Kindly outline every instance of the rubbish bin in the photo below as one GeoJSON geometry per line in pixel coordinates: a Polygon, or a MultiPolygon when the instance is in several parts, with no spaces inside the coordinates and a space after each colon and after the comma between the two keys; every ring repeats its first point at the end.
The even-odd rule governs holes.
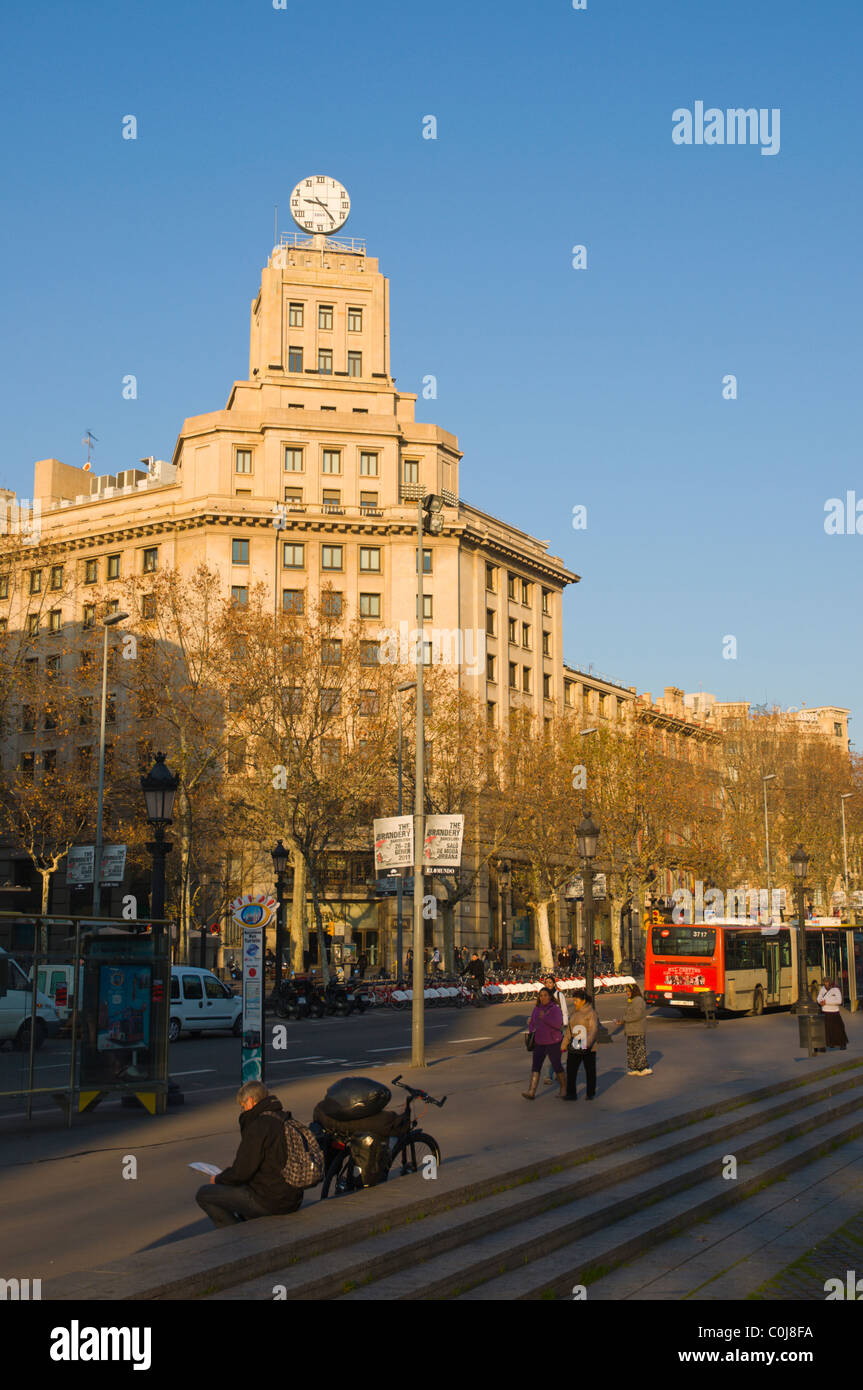
{"type": "Polygon", "coordinates": [[[817,1051],[826,1051],[826,1031],[824,1015],[820,1012],[807,1012],[798,1015],[800,1045],[808,1050],[810,1055],[817,1051]]]}

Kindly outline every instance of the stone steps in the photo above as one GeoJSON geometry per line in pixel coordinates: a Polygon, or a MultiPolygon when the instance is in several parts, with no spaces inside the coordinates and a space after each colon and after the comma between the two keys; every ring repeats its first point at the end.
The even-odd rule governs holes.
{"type": "MultiPolygon", "coordinates": [[[[465,1269],[471,1267],[471,1280],[495,1276],[505,1267],[530,1257],[539,1239],[565,1245],[572,1237],[569,1230],[601,1229],[645,1206],[711,1178],[715,1186],[720,1159],[734,1136],[747,1136],[746,1154],[755,1154],[843,1113],[856,1113],[863,1104],[863,1069],[854,1062],[790,1088],[787,1084],[764,1090],[717,1106],[717,1114],[706,1114],[706,1106],[659,1127],[659,1134],[644,1130],[599,1143],[594,1154],[588,1148],[566,1155],[545,1176],[531,1175],[533,1180],[489,1183],[459,1200],[457,1193],[438,1203],[430,1195],[426,1210],[394,1217],[358,1241],[352,1241],[348,1223],[339,1245],[316,1253],[291,1252],[292,1257],[253,1279],[230,1281],[209,1297],[219,1300],[274,1298],[274,1287],[284,1299],[384,1299],[453,1297],[466,1286],[465,1269]]],[[[335,1199],[336,1204],[348,1203],[352,1210],[359,1198],[335,1199]]],[[[739,1143],[734,1149],[739,1159],[745,1151],[739,1143]]]]}

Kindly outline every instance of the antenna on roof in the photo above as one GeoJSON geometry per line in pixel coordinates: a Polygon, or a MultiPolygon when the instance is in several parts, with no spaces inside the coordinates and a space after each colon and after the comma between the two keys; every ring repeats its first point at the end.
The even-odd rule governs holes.
{"type": "Polygon", "coordinates": [[[278,206],[277,203],[274,207],[274,246],[278,245],[278,206]]]}
{"type": "Polygon", "coordinates": [[[87,460],[83,467],[85,471],[90,471],[91,467],[93,447],[98,440],[89,428],[80,442],[87,445],[87,460]]]}

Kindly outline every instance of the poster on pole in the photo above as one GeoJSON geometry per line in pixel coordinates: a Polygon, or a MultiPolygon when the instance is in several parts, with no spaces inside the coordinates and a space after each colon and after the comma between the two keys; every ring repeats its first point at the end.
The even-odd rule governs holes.
{"type": "Polygon", "coordinates": [[[274,919],[278,904],[275,898],[264,893],[256,895],[243,895],[232,904],[233,919],[243,930],[242,970],[243,1024],[241,1058],[241,1081],[264,1081],[264,1050],[263,1043],[266,928],[274,919]]]}
{"type": "Polygon", "coordinates": [[[387,870],[412,866],[414,858],[414,816],[400,816],[373,820],[375,867],[378,874],[386,873],[387,870]]]}
{"type": "Polygon", "coordinates": [[[94,846],[73,846],[68,850],[66,873],[67,885],[81,886],[93,883],[94,869],[94,846]]]}
{"type": "Polygon", "coordinates": [[[464,815],[430,815],[425,818],[425,832],[423,852],[423,862],[426,869],[445,868],[456,868],[460,866],[461,860],[464,826],[464,815]]]}
{"type": "Polygon", "coordinates": [[[113,846],[107,845],[102,847],[100,878],[101,884],[106,885],[122,884],[125,870],[126,854],[126,844],[113,846]]]}

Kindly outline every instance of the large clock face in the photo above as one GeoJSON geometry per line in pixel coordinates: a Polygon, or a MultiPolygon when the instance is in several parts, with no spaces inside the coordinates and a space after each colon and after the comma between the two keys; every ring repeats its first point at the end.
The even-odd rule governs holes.
{"type": "Polygon", "coordinates": [[[306,231],[317,233],[330,233],[340,228],[347,220],[350,210],[350,200],[346,189],[334,179],[324,176],[313,176],[301,181],[292,192],[290,200],[291,215],[296,223],[306,231]]]}

